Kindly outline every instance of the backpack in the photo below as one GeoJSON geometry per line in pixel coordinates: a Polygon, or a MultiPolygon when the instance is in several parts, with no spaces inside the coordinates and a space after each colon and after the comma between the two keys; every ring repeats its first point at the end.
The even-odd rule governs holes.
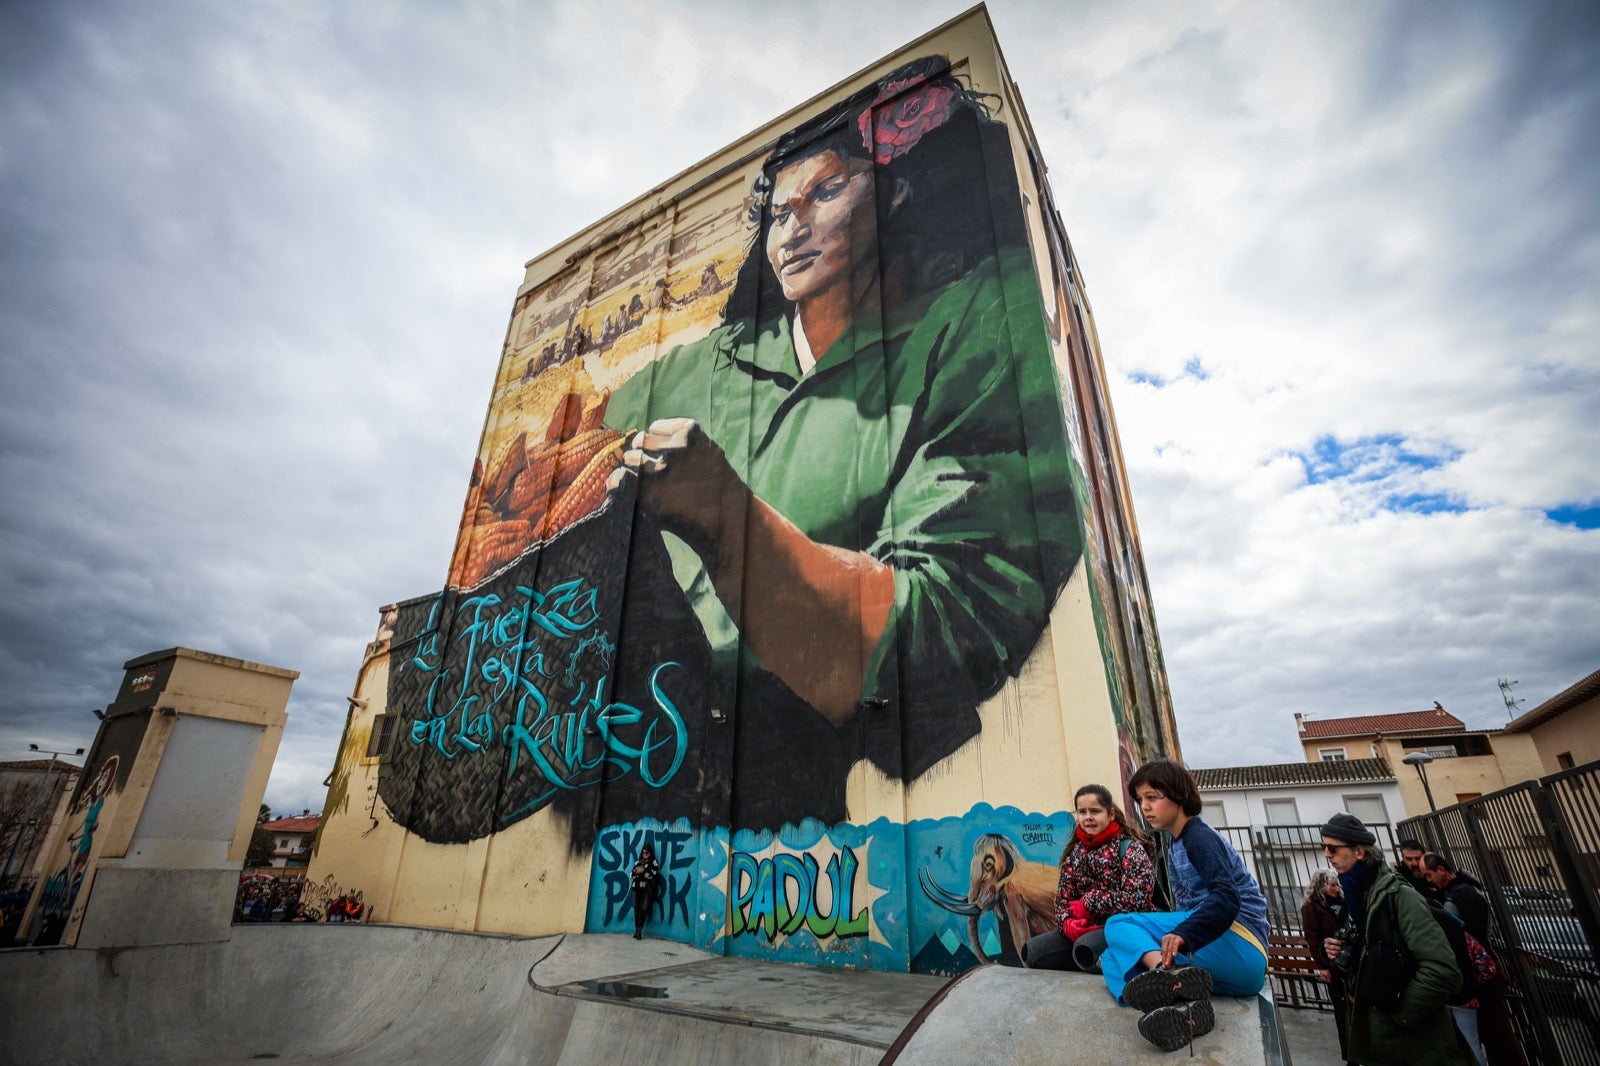
{"type": "Polygon", "coordinates": [[[1460,1005],[1475,997],[1481,984],[1495,977],[1495,967],[1483,945],[1468,933],[1460,919],[1435,900],[1426,900],[1429,912],[1441,929],[1450,945],[1462,977],[1461,984],[1456,993],[1449,998],[1450,1003],[1460,1005]],[[1488,974],[1483,972],[1487,963],[1488,974]]]}

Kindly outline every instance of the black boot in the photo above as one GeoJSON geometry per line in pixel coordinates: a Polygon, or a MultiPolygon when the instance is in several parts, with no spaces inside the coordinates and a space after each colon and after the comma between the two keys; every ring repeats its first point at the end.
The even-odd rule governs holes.
{"type": "Polygon", "coordinates": [[[1173,1051],[1190,1044],[1193,1040],[1210,1032],[1214,1027],[1214,1010],[1209,1000],[1202,999],[1158,1007],[1145,1014],[1138,1024],[1140,1034],[1163,1051],[1173,1051]]]}

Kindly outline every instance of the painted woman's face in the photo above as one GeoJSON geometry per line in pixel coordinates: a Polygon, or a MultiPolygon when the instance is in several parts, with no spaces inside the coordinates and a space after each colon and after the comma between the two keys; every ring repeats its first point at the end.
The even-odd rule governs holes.
{"type": "Polygon", "coordinates": [[[801,304],[849,282],[854,267],[874,267],[869,254],[877,220],[871,206],[874,186],[871,161],[853,159],[828,151],[797,161],[777,173],[772,193],[771,224],[766,240],[766,255],[787,299],[801,304]]]}
{"type": "Polygon", "coordinates": [[[1111,821],[1111,814],[1102,800],[1094,793],[1086,793],[1075,800],[1075,810],[1078,826],[1090,837],[1105,831],[1111,821]]]}

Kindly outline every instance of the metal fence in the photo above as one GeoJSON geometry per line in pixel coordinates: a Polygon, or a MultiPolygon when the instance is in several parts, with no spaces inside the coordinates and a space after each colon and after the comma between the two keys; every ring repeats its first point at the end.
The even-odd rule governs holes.
{"type": "MultiPolygon", "coordinates": [[[[1267,826],[1219,826],[1214,828],[1228,840],[1255,876],[1267,900],[1270,932],[1299,942],[1303,936],[1301,908],[1311,876],[1316,870],[1329,868],[1321,849],[1320,825],[1271,825],[1267,826]]],[[[1326,984],[1304,978],[1270,975],[1275,1000],[1279,1005],[1332,1011],[1326,984]]],[[[1395,860],[1395,834],[1390,824],[1380,823],[1367,827],[1375,833],[1388,861],[1395,860]]]]}
{"type": "Polygon", "coordinates": [[[1533,1063],[1600,1065],[1600,899],[1595,888],[1600,876],[1600,761],[1521,784],[1400,823],[1400,836],[1418,840],[1481,880],[1492,907],[1491,946],[1509,982],[1508,1000],[1523,1047],[1533,1063]]]}

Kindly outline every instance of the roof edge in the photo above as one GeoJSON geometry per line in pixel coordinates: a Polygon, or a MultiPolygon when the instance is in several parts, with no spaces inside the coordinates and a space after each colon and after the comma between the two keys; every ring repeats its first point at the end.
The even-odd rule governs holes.
{"type": "Polygon", "coordinates": [[[1600,695],[1600,670],[1596,670],[1504,726],[1506,732],[1526,732],[1560,715],[1586,701],[1600,695]]]}

